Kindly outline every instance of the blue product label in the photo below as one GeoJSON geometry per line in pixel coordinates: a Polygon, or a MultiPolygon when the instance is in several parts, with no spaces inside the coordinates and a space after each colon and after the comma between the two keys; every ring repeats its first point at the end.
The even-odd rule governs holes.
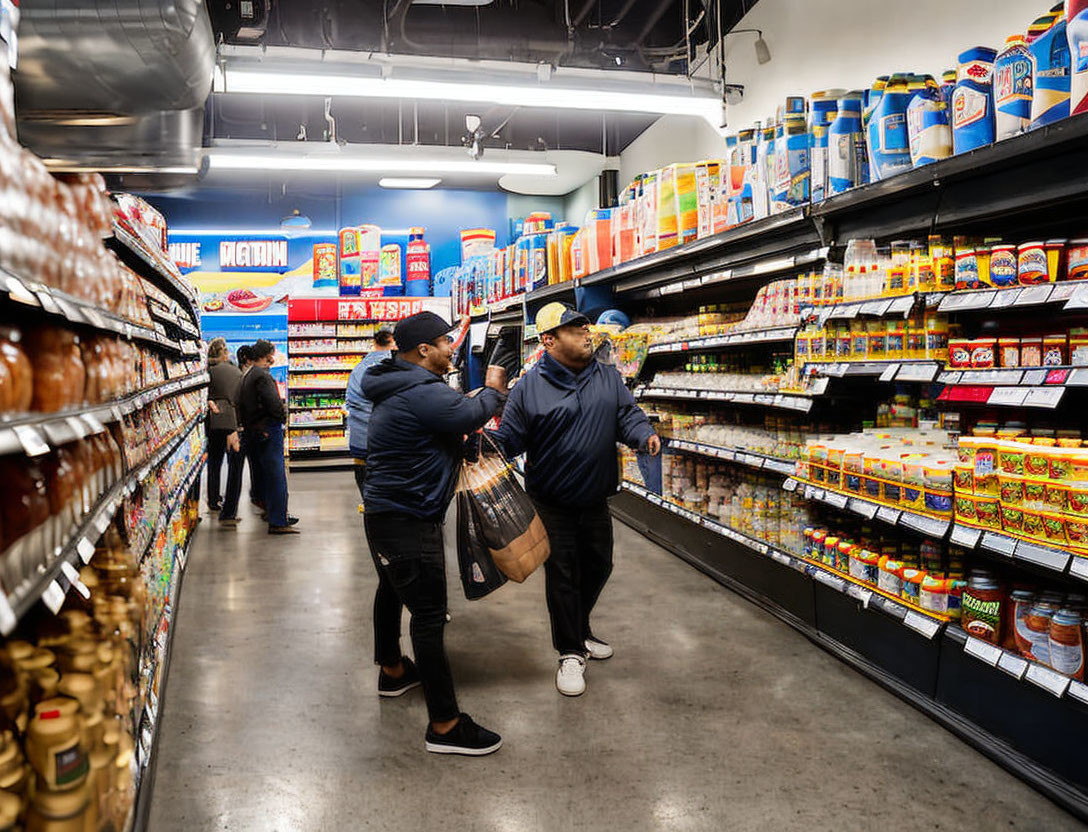
{"type": "Polygon", "coordinates": [[[909,139],[905,114],[896,112],[879,118],[879,148],[882,153],[894,154],[909,153],[909,139]]]}
{"type": "Polygon", "coordinates": [[[995,70],[995,106],[1001,112],[1022,117],[1029,117],[1033,94],[1032,71],[1032,63],[1029,56],[1014,54],[1006,58],[998,60],[995,70]]]}

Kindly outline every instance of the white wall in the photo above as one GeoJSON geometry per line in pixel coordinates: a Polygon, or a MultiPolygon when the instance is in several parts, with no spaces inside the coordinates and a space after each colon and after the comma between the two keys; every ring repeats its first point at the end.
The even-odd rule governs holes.
{"type": "Polygon", "coordinates": [[[621,191],[636,175],[670,164],[722,158],[725,152],[725,142],[704,119],[684,116],[662,116],[620,154],[619,187],[621,191]]]}
{"type": "Polygon", "coordinates": [[[814,91],[831,88],[859,89],[870,86],[875,77],[900,71],[928,73],[938,77],[943,70],[955,68],[958,54],[974,45],[986,45],[999,50],[1008,35],[1025,32],[1028,25],[1053,5],[1052,0],[761,0],[735,27],[762,29],[773,59],[763,66],[755,61],[754,34],[739,34],[726,38],[726,82],[745,86],[744,101],[727,109],[728,131],[735,132],[772,115],[788,95],[808,95],[814,91]]]}
{"type": "Polygon", "coordinates": [[[587,212],[599,206],[599,190],[598,177],[595,176],[579,188],[567,195],[564,219],[569,222],[579,227],[583,226],[587,212]]]}

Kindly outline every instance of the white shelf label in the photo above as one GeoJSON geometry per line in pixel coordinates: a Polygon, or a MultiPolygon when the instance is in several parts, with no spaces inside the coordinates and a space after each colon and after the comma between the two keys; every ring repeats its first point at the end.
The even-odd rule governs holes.
{"type": "Polygon", "coordinates": [[[909,609],[904,618],[903,623],[910,628],[921,634],[928,639],[932,640],[940,630],[941,626],[941,622],[930,618],[917,612],[909,609]]]}
{"type": "Polygon", "coordinates": [[[813,382],[812,389],[812,394],[816,396],[824,395],[829,384],[829,379],[826,377],[820,377],[813,382]]]}
{"type": "Polygon", "coordinates": [[[82,439],[88,435],[88,430],[85,424],[78,417],[72,416],[65,417],[65,422],[76,438],[82,439]]]}
{"type": "Polygon", "coordinates": [[[977,545],[982,533],[980,530],[957,524],[953,527],[950,539],[952,543],[970,549],[974,549],[977,545]]]}
{"type": "Polygon", "coordinates": [[[1077,285],[1071,296],[1065,305],[1064,310],[1073,310],[1077,309],[1088,308],[1088,284],[1081,283],[1077,285]]]}
{"type": "Polygon", "coordinates": [[[879,507],[875,504],[855,498],[849,500],[849,506],[851,510],[868,519],[873,519],[876,515],[877,511],[879,507]]]}
{"type": "Polygon", "coordinates": [[[55,579],[47,585],[40,598],[50,611],[57,615],[63,605],[65,598],[65,592],[55,579]]]}
{"type": "Polygon", "coordinates": [[[939,374],[937,378],[937,382],[944,384],[954,384],[959,383],[964,373],[957,371],[947,371],[939,374]]]}
{"type": "Polygon", "coordinates": [[[1015,306],[1021,306],[1041,304],[1045,303],[1049,300],[1054,287],[1048,283],[1022,288],[1014,303],[1015,306]]]}
{"type": "Polygon", "coordinates": [[[1026,675],[1027,680],[1055,696],[1060,698],[1069,686],[1071,680],[1067,677],[1041,665],[1034,663],[1030,663],[1026,675]]]}
{"type": "Polygon", "coordinates": [[[61,570],[73,588],[85,599],[90,599],[90,591],[86,585],[81,582],[79,574],[69,561],[62,561],[61,566],[61,570]]]}
{"type": "Polygon", "coordinates": [[[846,594],[850,595],[861,602],[863,608],[867,609],[873,594],[872,592],[854,584],[850,584],[846,590],[846,594]]]}
{"type": "Polygon", "coordinates": [[[962,310],[968,310],[981,309],[989,307],[993,301],[994,293],[987,291],[979,291],[966,294],[960,296],[960,300],[956,303],[955,308],[962,310]]]}
{"type": "Polygon", "coordinates": [[[891,301],[887,312],[905,315],[909,313],[914,304],[914,298],[911,296],[904,296],[891,301]]]}
{"type": "Polygon", "coordinates": [[[937,518],[933,518],[904,511],[899,520],[899,524],[915,530],[926,535],[938,537],[943,537],[948,529],[949,521],[937,518]]]}
{"type": "Polygon", "coordinates": [[[1022,291],[1018,288],[1011,288],[1013,289],[1002,290],[994,293],[994,297],[989,308],[1006,308],[1015,305],[1022,291]]]}
{"type": "Polygon", "coordinates": [[[95,551],[95,547],[87,537],[82,536],[77,544],[76,551],[84,564],[88,564],[93,557],[95,551]]]}
{"type": "Polygon", "coordinates": [[[799,484],[797,480],[792,477],[789,477],[783,482],[782,487],[784,491],[791,492],[795,492],[799,484]]]}
{"type": "Polygon", "coordinates": [[[1015,557],[1058,572],[1063,572],[1069,563],[1070,554],[1047,547],[1034,544],[1020,540],[1014,553],[1015,557]]]}
{"type": "Polygon", "coordinates": [[[1049,301],[1051,303],[1068,301],[1073,296],[1079,287],[1077,281],[1065,282],[1054,285],[1049,301]]]}
{"type": "Polygon", "coordinates": [[[788,566],[792,564],[792,559],[787,554],[773,550],[769,554],[772,559],[781,564],[788,566]]]}
{"type": "Polygon", "coordinates": [[[840,592],[844,592],[847,582],[842,579],[828,573],[822,570],[817,569],[814,574],[814,578],[818,581],[840,592]]]}
{"type": "Polygon", "coordinates": [[[33,427],[28,425],[18,425],[13,428],[16,437],[27,455],[31,457],[39,456],[48,453],[50,449],[49,446],[33,427]]]}
{"type": "Polygon", "coordinates": [[[840,509],[846,508],[849,498],[845,495],[830,491],[827,491],[824,497],[824,499],[828,504],[840,509]]]}
{"type": "Polygon", "coordinates": [[[989,532],[984,532],[980,543],[981,547],[986,549],[1011,558],[1016,547],[1018,541],[1000,534],[989,532]]]}
{"type": "Polygon", "coordinates": [[[1027,660],[1008,652],[1003,651],[997,665],[998,668],[1017,679],[1022,679],[1028,667],[1027,660]]]}
{"type": "Polygon", "coordinates": [[[1064,387],[1056,386],[1050,387],[1034,388],[1030,389],[1024,401],[1024,406],[1042,407],[1049,409],[1056,408],[1061,401],[1065,391],[1064,387]]]}
{"type": "Polygon", "coordinates": [[[940,366],[935,363],[931,364],[927,363],[920,363],[918,364],[906,364],[899,371],[896,377],[896,381],[914,381],[927,382],[932,381],[940,370],[940,366]]]}
{"type": "Polygon", "coordinates": [[[894,525],[898,523],[901,515],[901,511],[897,509],[893,509],[885,506],[878,507],[876,515],[878,519],[889,524],[894,525]]]}
{"type": "Polygon", "coordinates": [[[898,363],[888,365],[880,375],[878,380],[882,382],[889,382],[893,380],[901,367],[898,363]]]}
{"type": "Polygon", "coordinates": [[[1029,393],[1029,389],[1020,387],[996,387],[992,391],[986,403],[990,405],[1019,406],[1024,404],[1025,399],[1029,393]]]}
{"type": "Polygon", "coordinates": [[[968,636],[964,649],[966,653],[978,659],[991,666],[996,666],[1001,658],[1003,651],[996,645],[978,638],[972,636],[968,636]]]}
{"type": "Polygon", "coordinates": [[[1088,557],[1078,556],[1073,556],[1069,569],[1069,574],[1082,579],[1088,581],[1088,557]]]}
{"type": "Polygon", "coordinates": [[[0,634],[5,635],[9,635],[17,625],[18,621],[7,597],[3,592],[0,592],[0,634]]]}
{"type": "Polygon", "coordinates": [[[1072,697],[1083,703],[1088,704],[1088,686],[1081,682],[1075,680],[1071,680],[1067,693],[1072,697]]]}
{"type": "Polygon", "coordinates": [[[1025,386],[1040,386],[1044,384],[1048,371],[1043,369],[1034,369],[1025,371],[1020,383],[1025,386]]]}

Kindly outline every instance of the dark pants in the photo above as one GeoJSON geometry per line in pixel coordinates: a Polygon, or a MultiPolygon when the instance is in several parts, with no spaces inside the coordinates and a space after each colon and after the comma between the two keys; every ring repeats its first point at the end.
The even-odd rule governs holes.
{"type": "Polygon", "coordinates": [[[244,459],[241,453],[227,449],[227,439],[231,432],[226,430],[210,430],[208,434],[208,503],[213,506],[221,504],[220,519],[233,518],[237,513],[243,473],[244,459]],[[227,461],[227,480],[225,497],[220,497],[221,471],[224,455],[227,461]]]}
{"type": "Polygon", "coordinates": [[[260,483],[261,479],[259,467],[260,462],[258,451],[259,446],[255,440],[247,440],[247,434],[243,430],[241,434],[241,450],[250,471],[250,481],[249,496],[251,501],[263,506],[263,500],[260,483]]]}
{"type": "Polygon", "coordinates": [[[586,656],[585,641],[590,635],[590,615],[612,571],[613,555],[613,537],[611,516],[606,502],[583,508],[559,507],[533,501],[549,536],[551,552],[545,563],[546,599],[552,627],[553,645],[560,655],[573,654],[586,656]]]}
{"type": "Polygon", "coordinates": [[[251,475],[259,481],[258,491],[267,513],[269,525],[282,527],[287,525],[287,503],[288,497],[284,457],[284,426],[279,423],[270,423],[263,433],[256,431],[256,443],[257,471],[251,471],[251,475]]]}
{"type": "Polygon", "coordinates": [[[366,465],[365,460],[355,459],[354,464],[354,475],[360,496],[360,501],[365,502],[366,465]]]}
{"type": "Polygon", "coordinates": [[[369,547],[379,574],[379,582],[374,605],[375,661],[382,666],[396,665],[401,659],[400,628],[402,605],[411,613],[410,633],[430,720],[434,723],[456,719],[460,713],[456,699],[451,671],[444,647],[447,602],[445,561],[441,521],[423,520],[406,514],[384,512],[365,515],[365,526],[369,547]]]}

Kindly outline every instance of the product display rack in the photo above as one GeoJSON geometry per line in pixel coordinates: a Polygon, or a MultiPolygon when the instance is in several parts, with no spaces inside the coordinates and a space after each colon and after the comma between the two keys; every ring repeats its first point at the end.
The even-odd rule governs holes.
{"type": "MultiPolygon", "coordinates": [[[[1088,778],[1075,752],[1088,737],[1088,686],[1044,665],[970,635],[959,624],[878,591],[876,587],[696,512],[641,484],[627,481],[612,504],[615,515],[716,579],[768,609],[815,641],[920,709],[1080,817],[1088,819],[1088,778]]],[[[589,313],[583,289],[608,290],[606,304],[655,315],[691,314],[702,304],[745,301],[762,285],[828,259],[838,262],[849,239],[870,237],[882,242],[936,234],[997,235],[1012,241],[1084,236],[1079,218],[1088,202],[1088,173],[1076,162],[1088,147],[1088,117],[1078,116],[1034,132],[856,189],[816,205],[796,209],[573,281],[528,293],[522,300],[526,323],[541,303],[560,298],[589,313]]],[[[803,365],[804,390],[741,392],[718,388],[674,389],[653,381],[654,370],[699,353],[741,354],[754,359],[797,335],[796,327],[785,327],[652,343],[634,392],[645,406],[674,399],[735,413],[767,413],[834,426],[897,389],[926,391],[940,411],[1013,413],[1044,417],[1048,424],[1079,426],[1088,366],[957,368],[946,355],[851,361],[833,357],[803,365]],[[797,416],[782,411],[802,400],[797,416]]],[[[1088,557],[1067,546],[970,524],[948,513],[914,510],[799,478],[793,460],[688,438],[666,440],[666,454],[693,455],[747,470],[819,509],[828,524],[871,523],[899,541],[945,541],[965,550],[973,565],[997,567],[1070,593],[1084,593],[1088,584],[1088,557]]],[[[1067,329],[1088,323],[1088,281],[852,299],[801,311],[808,321],[901,320],[928,310],[950,316],[967,332],[1004,333],[1009,325],[1067,329]]]]}

